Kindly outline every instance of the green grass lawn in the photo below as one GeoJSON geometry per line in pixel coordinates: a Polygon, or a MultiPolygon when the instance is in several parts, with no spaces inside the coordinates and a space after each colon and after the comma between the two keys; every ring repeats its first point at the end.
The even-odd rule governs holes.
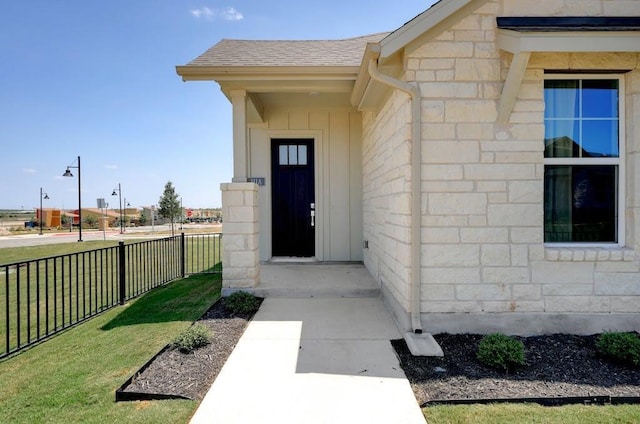
{"type": "MultiPolygon", "coordinates": [[[[65,243],[18,247],[0,248],[0,265],[22,261],[80,252],[88,250],[110,247],[119,245],[117,241],[86,241],[81,243],[65,243]]],[[[141,240],[130,241],[137,242],[141,240]]]]}
{"type": "Polygon", "coordinates": [[[115,402],[115,390],[143,364],[202,314],[219,297],[221,285],[220,276],[200,275],[177,281],[159,288],[124,306],[115,308],[22,353],[0,362],[0,373],[2,380],[0,387],[0,423],[6,423],[148,423],[186,423],[198,404],[192,401],[115,402]]]}
{"type": "Polygon", "coordinates": [[[640,405],[595,406],[573,405],[558,407],[546,407],[535,404],[492,404],[490,405],[473,405],[439,406],[424,408],[423,413],[429,424],[545,424],[553,423],[574,424],[632,424],[640,422],[640,405]]]}

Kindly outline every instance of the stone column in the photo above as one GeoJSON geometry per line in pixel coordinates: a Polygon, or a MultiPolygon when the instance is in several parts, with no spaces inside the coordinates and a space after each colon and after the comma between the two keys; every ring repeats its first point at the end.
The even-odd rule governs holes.
{"type": "Polygon", "coordinates": [[[223,216],[223,236],[222,240],[223,256],[223,292],[231,292],[235,289],[255,287],[259,282],[260,273],[259,254],[259,221],[258,198],[258,186],[253,183],[221,183],[223,216]]]}

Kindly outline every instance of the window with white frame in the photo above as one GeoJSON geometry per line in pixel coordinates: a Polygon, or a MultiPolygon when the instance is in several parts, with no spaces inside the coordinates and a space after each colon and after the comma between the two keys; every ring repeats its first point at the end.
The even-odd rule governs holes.
{"type": "Polygon", "coordinates": [[[624,190],[622,166],[623,143],[622,102],[622,77],[607,75],[584,76],[547,75],[544,84],[545,120],[544,181],[544,241],[558,243],[596,243],[621,244],[623,231],[623,210],[624,190]]]}

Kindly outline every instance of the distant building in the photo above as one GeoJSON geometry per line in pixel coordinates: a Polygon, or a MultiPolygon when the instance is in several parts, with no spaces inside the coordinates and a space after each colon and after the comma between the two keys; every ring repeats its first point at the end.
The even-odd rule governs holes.
{"type": "Polygon", "coordinates": [[[52,208],[45,208],[41,209],[36,209],[36,221],[39,223],[42,215],[42,225],[45,227],[57,227],[61,226],[61,210],[52,208]]]}
{"type": "Polygon", "coordinates": [[[141,214],[144,218],[144,225],[148,226],[153,224],[158,225],[162,225],[167,223],[171,223],[169,219],[161,218],[158,212],[158,208],[154,206],[143,206],[141,214]]]}

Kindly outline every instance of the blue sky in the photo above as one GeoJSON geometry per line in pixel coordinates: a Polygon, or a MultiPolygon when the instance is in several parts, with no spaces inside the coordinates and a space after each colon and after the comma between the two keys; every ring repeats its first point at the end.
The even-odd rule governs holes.
{"type": "Polygon", "coordinates": [[[77,178],[62,178],[63,171],[81,155],[83,207],[95,207],[97,198],[104,198],[113,207],[119,199],[110,195],[120,182],[123,196],[133,206],[156,204],[167,181],[172,181],[185,207],[220,207],[219,183],[230,181],[232,173],[231,107],[215,82],[182,82],[174,67],[185,64],[223,38],[252,39],[338,39],[396,29],[431,5],[431,0],[369,1],[345,1],[325,0],[321,2],[233,0],[224,1],[129,0],[90,1],[82,0],[21,0],[3,2],[0,12],[0,156],[0,209],[38,208],[40,186],[50,195],[43,207],[77,208],[77,178]]]}

